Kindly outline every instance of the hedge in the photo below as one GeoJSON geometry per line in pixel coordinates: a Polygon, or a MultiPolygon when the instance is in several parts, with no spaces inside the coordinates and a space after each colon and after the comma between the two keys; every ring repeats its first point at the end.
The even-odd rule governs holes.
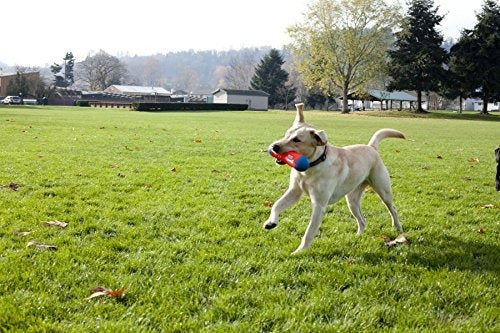
{"type": "Polygon", "coordinates": [[[237,104],[215,103],[175,103],[171,102],[165,103],[156,103],[136,102],[132,104],[132,109],[136,111],[243,111],[248,109],[248,104],[237,104]]]}
{"type": "Polygon", "coordinates": [[[76,106],[85,107],[90,107],[90,102],[92,101],[86,100],[76,100],[75,103],[76,106]]]}

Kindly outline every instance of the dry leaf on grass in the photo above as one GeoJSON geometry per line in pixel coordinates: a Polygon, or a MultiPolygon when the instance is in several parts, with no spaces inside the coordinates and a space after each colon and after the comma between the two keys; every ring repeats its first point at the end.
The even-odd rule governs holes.
{"type": "Polygon", "coordinates": [[[175,167],[174,167],[169,170],[172,172],[176,172],[177,171],[175,167]]]}
{"type": "Polygon", "coordinates": [[[105,287],[99,286],[93,288],[90,290],[94,293],[93,294],[85,299],[89,300],[96,297],[103,296],[108,296],[112,298],[120,298],[123,294],[126,288],[122,288],[114,291],[105,287]]]}
{"type": "Polygon", "coordinates": [[[268,207],[272,207],[273,206],[273,202],[269,201],[265,201],[264,204],[264,206],[268,207]]]}
{"type": "Polygon", "coordinates": [[[203,141],[200,139],[195,139],[194,143],[195,142],[196,143],[200,143],[203,141]]]}
{"type": "Polygon", "coordinates": [[[47,245],[39,243],[35,241],[29,241],[27,245],[27,247],[31,247],[31,246],[35,247],[40,250],[49,251],[56,251],[57,249],[57,247],[52,245],[47,245]]]}
{"type": "Polygon", "coordinates": [[[468,159],[468,162],[479,163],[479,158],[475,157],[472,157],[468,159]]]}
{"type": "Polygon", "coordinates": [[[18,190],[19,186],[17,183],[12,182],[8,185],[0,185],[0,189],[10,189],[16,191],[18,190]]]}
{"type": "Polygon", "coordinates": [[[494,208],[494,205],[492,204],[485,204],[487,205],[483,205],[482,208],[485,209],[494,208]]]}
{"type": "Polygon", "coordinates": [[[387,246],[389,247],[393,247],[399,244],[409,244],[409,242],[404,235],[405,234],[402,234],[398,236],[393,240],[386,236],[382,236],[382,238],[387,246]]]}
{"type": "Polygon", "coordinates": [[[479,234],[484,234],[485,230],[483,227],[481,227],[476,230],[479,234]]]}
{"type": "Polygon", "coordinates": [[[14,233],[19,236],[27,236],[32,232],[30,231],[26,231],[14,230],[14,233]]]}
{"type": "Polygon", "coordinates": [[[436,155],[438,156],[435,158],[439,159],[443,159],[444,158],[440,155],[436,155]]]}
{"type": "Polygon", "coordinates": [[[52,227],[66,228],[68,225],[68,223],[56,220],[52,221],[49,221],[44,223],[45,226],[52,227]]]}

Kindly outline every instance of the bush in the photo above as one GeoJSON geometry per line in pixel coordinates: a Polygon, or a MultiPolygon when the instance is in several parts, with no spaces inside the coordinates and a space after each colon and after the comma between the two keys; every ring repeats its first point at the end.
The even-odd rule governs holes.
{"type": "Polygon", "coordinates": [[[84,100],[79,100],[75,101],[75,103],[76,106],[85,107],[90,107],[90,102],[92,101],[84,100]]]}
{"type": "Polygon", "coordinates": [[[248,106],[247,104],[236,104],[214,103],[171,103],[173,102],[165,103],[152,103],[136,102],[132,104],[132,109],[136,111],[242,111],[247,110],[248,106]]]}

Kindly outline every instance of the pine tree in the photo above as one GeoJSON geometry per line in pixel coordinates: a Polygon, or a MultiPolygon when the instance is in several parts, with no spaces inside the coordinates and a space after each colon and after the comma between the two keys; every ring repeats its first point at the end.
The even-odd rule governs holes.
{"type": "Polygon", "coordinates": [[[55,63],[50,67],[51,71],[54,75],[54,85],[57,87],[66,87],[71,86],[74,82],[74,67],[75,59],[72,52],[68,52],[63,59],[64,63],[60,64],[55,63]]]}
{"type": "Polygon", "coordinates": [[[443,66],[446,61],[447,53],[441,46],[443,42],[443,37],[435,30],[444,17],[437,14],[438,8],[434,8],[433,0],[411,0],[407,15],[403,21],[402,30],[396,34],[395,50],[389,51],[389,74],[392,79],[388,87],[389,90],[415,90],[417,93],[417,112],[425,112],[422,108],[422,92],[433,91],[438,91],[445,74],[443,66]]]}
{"type": "Polygon", "coordinates": [[[274,108],[275,105],[279,103],[287,103],[295,99],[295,88],[287,84],[289,74],[280,67],[284,64],[283,58],[277,49],[271,49],[269,53],[263,57],[258,65],[256,66],[255,73],[251,80],[250,88],[256,90],[261,90],[269,94],[269,105],[274,108]]]}

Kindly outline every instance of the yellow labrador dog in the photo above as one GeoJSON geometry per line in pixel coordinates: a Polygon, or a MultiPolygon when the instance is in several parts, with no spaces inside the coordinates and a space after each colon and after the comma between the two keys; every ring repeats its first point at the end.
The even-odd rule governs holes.
{"type": "Polygon", "coordinates": [[[269,218],[264,224],[264,229],[271,229],[277,226],[280,213],[296,202],[303,193],[309,196],[312,204],[312,213],[309,224],[299,246],[293,254],[309,248],[318,230],[328,205],[336,202],[345,195],[348,206],[358,225],[358,234],[363,233],[366,223],[361,211],[361,197],[366,186],[370,185],[379,196],[387,207],[392,217],[392,225],[397,231],[402,232],[402,227],[395,208],[392,202],[392,194],[389,174],[377,151],[379,143],[384,138],[391,137],[405,139],[403,133],[392,129],[381,129],[374,134],[367,145],[355,145],[339,148],[327,144],[327,137],[324,131],[318,130],[313,126],[304,122],[303,108],[304,104],[296,104],[297,111],[294,123],[282,139],[272,143],[269,148],[278,153],[284,153],[290,151],[295,151],[307,157],[310,161],[310,167],[305,172],[300,172],[292,168],[289,187],[282,197],[273,204],[269,218]]]}

